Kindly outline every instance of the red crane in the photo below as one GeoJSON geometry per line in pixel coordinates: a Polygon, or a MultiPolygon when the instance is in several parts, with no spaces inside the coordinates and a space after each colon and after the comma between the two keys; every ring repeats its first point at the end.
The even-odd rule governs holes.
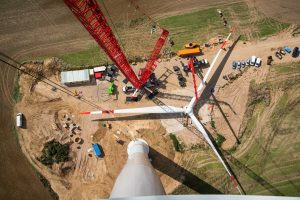
{"type": "Polygon", "coordinates": [[[163,29],[162,33],[157,42],[148,60],[146,66],[141,75],[140,80],[143,85],[145,84],[157,66],[155,63],[162,48],[169,34],[169,32],[168,31],[163,29]]]}
{"type": "Polygon", "coordinates": [[[196,100],[198,103],[198,96],[197,87],[195,75],[194,64],[194,57],[191,57],[188,64],[189,67],[192,72],[193,79],[194,89],[196,100]]]}
{"type": "Polygon", "coordinates": [[[153,71],[156,67],[155,62],[162,47],[163,46],[168,35],[168,31],[163,30],[161,35],[157,42],[151,55],[146,65],[145,72],[141,75],[141,79],[139,80],[129,64],[117,40],[107,22],[96,0],[64,0],[65,3],[82,24],[86,28],[90,34],[105,52],[116,65],[125,76],[136,88],[141,89],[148,79],[153,71]]]}

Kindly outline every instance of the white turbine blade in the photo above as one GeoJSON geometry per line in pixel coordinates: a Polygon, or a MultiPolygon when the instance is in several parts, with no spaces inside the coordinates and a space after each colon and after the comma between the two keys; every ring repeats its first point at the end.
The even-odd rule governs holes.
{"type": "Polygon", "coordinates": [[[185,109],[171,106],[153,106],[151,107],[132,108],[127,109],[109,110],[94,111],[88,112],[82,112],[79,114],[107,114],[111,113],[118,114],[144,114],[165,113],[183,113],[185,109]]]}
{"type": "MultiPolygon", "coordinates": [[[[201,82],[201,83],[198,88],[197,91],[198,96],[200,96],[200,93],[211,71],[214,66],[216,61],[225,45],[230,37],[232,33],[231,31],[229,34],[222,45],[221,46],[218,52],[212,62],[209,68],[208,69],[208,70],[203,79],[201,82]]],[[[187,108],[187,110],[191,110],[194,105],[196,101],[196,97],[194,96],[189,104],[187,108]]]]}
{"type": "Polygon", "coordinates": [[[213,150],[229,175],[236,188],[237,188],[240,194],[243,194],[240,188],[230,171],[226,164],[223,160],[216,148],[209,137],[206,131],[202,125],[194,115],[193,113],[189,113],[189,117],[190,116],[192,121],[200,132],[201,132],[204,138],[213,150]]]}

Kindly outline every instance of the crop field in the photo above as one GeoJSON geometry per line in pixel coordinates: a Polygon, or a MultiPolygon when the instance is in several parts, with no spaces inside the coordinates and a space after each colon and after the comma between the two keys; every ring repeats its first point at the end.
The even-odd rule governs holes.
{"type": "MultiPolygon", "coordinates": [[[[178,15],[165,17],[158,20],[160,26],[170,31],[170,37],[176,44],[171,48],[168,43],[166,46],[172,49],[172,51],[176,52],[189,42],[194,41],[202,44],[210,39],[214,38],[218,35],[226,35],[229,31],[229,25],[230,26],[235,27],[237,34],[241,34],[243,39],[248,40],[258,39],[275,34],[287,28],[289,24],[280,22],[270,18],[265,17],[259,13],[254,19],[251,15],[251,10],[245,2],[239,2],[226,5],[222,5],[178,15]],[[224,27],[222,20],[217,13],[217,9],[221,9],[229,24],[228,27],[224,27]]],[[[141,15],[133,19],[126,22],[119,22],[114,24],[113,29],[120,43],[123,48],[125,53],[130,60],[134,60],[134,58],[147,58],[149,55],[159,35],[158,31],[152,35],[150,33],[151,22],[141,15]]],[[[100,63],[105,63],[109,61],[100,48],[95,44],[89,47],[89,49],[77,52],[71,53],[58,54],[57,56],[61,58],[65,61],[74,65],[80,65],[87,64],[94,65],[100,63]]]]}
{"type": "MultiPolygon", "coordinates": [[[[300,117],[300,83],[299,79],[300,63],[288,63],[273,66],[266,82],[259,84],[251,83],[246,122],[241,140],[241,145],[230,151],[222,151],[246,193],[253,195],[273,195],[300,196],[300,179],[299,175],[300,163],[300,158],[299,154],[300,146],[300,139],[299,132],[300,126],[298,122],[300,117]],[[292,72],[295,76],[290,76],[292,72]]],[[[228,176],[223,169],[222,165],[202,147],[197,149],[190,150],[190,156],[184,161],[190,170],[201,179],[206,181],[217,188],[222,188],[222,192],[237,193],[228,176]]],[[[195,191],[181,184],[173,194],[186,193],[196,193],[202,191],[195,191]]]]}

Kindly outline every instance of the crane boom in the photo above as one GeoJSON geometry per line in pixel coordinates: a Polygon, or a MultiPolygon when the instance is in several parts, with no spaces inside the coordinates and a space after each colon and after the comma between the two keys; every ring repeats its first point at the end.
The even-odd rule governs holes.
{"type": "Polygon", "coordinates": [[[167,30],[163,29],[161,34],[155,45],[153,50],[142,73],[140,79],[141,84],[144,85],[147,81],[157,66],[155,63],[162,48],[169,34],[169,33],[167,30]]]}
{"type": "Polygon", "coordinates": [[[110,58],[117,66],[120,70],[125,76],[136,88],[140,89],[143,85],[137,77],[130,65],[118,43],[102,12],[96,0],[64,0],[65,3],[82,24],[86,28],[90,34],[110,58]]]}

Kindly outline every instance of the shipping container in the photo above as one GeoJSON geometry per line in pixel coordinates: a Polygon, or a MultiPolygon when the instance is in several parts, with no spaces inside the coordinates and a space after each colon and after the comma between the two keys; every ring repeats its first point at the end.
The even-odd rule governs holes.
{"type": "Polygon", "coordinates": [[[103,154],[103,153],[99,144],[92,144],[92,146],[94,150],[95,154],[97,157],[101,157],[103,154]]]}
{"type": "Polygon", "coordinates": [[[23,114],[22,113],[18,113],[16,116],[16,123],[17,127],[22,127],[23,125],[23,114]]]}
{"type": "Polygon", "coordinates": [[[177,54],[177,55],[181,57],[195,55],[195,54],[199,54],[201,53],[201,49],[197,47],[198,48],[187,49],[179,50],[177,54]]]}

